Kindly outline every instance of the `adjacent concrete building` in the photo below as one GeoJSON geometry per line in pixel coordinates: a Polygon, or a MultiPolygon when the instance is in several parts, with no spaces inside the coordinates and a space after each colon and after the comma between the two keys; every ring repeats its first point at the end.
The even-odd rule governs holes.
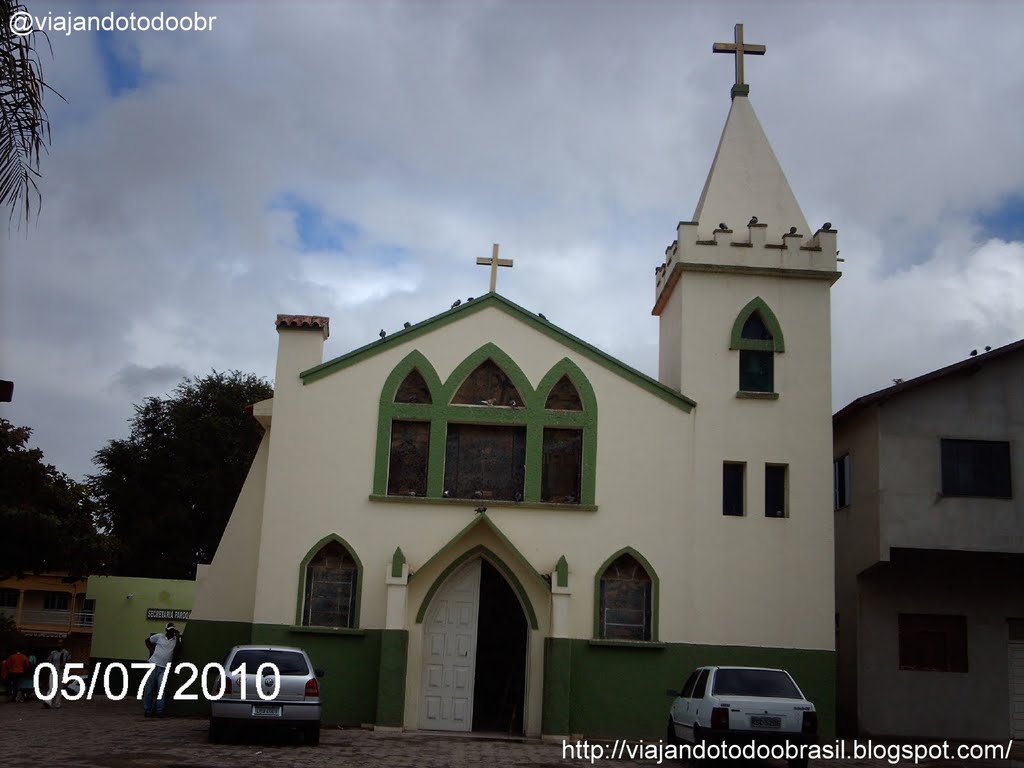
{"type": "Polygon", "coordinates": [[[838,687],[839,729],[877,735],[936,738],[1001,739],[1024,736],[1024,506],[1020,494],[1024,474],[1024,341],[1020,341],[860,398],[834,415],[834,449],[838,687]]]}

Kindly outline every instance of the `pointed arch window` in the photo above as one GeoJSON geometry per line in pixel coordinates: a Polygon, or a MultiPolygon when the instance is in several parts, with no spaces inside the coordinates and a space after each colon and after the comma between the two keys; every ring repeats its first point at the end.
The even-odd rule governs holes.
{"type": "Polygon", "coordinates": [[[465,500],[475,504],[494,502],[594,505],[597,422],[597,400],[587,378],[575,363],[565,357],[551,368],[535,389],[513,359],[491,342],[466,357],[442,384],[429,361],[418,351],[412,352],[393,369],[381,391],[372,497],[425,497],[431,499],[465,500]]]}
{"type": "Polygon", "coordinates": [[[418,369],[414,368],[402,382],[397,391],[395,397],[395,403],[426,404],[432,404],[432,398],[431,391],[423,376],[418,369]]]}
{"type": "Polygon", "coordinates": [[[631,552],[621,552],[605,565],[599,576],[598,599],[597,636],[601,639],[637,641],[651,641],[654,637],[654,580],[643,563],[631,552]]]}
{"type": "Polygon", "coordinates": [[[567,375],[563,375],[552,388],[546,401],[545,408],[549,410],[568,411],[583,411],[583,405],[578,390],[567,375]]]}
{"type": "Polygon", "coordinates": [[[302,625],[344,628],[353,628],[357,626],[358,589],[359,585],[359,564],[350,550],[336,538],[331,538],[307,559],[303,572],[304,591],[301,621],[302,625]]]}
{"type": "Polygon", "coordinates": [[[734,323],[730,348],[739,351],[739,392],[764,394],[775,393],[775,370],[776,354],[784,351],[784,339],[778,320],[763,299],[757,297],[749,302],[739,313],[734,323]]]}
{"type": "Polygon", "coordinates": [[[464,380],[452,400],[452,404],[509,407],[515,408],[525,406],[525,400],[504,370],[489,358],[482,363],[464,380]]]}

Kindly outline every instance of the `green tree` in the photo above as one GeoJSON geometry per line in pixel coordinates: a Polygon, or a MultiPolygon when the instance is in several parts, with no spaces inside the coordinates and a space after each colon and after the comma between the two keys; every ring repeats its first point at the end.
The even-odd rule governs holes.
{"type": "MultiPolygon", "coordinates": [[[[43,101],[45,93],[50,92],[63,100],[62,96],[44,81],[36,43],[36,33],[18,23],[28,18],[28,9],[18,0],[0,0],[0,207],[10,206],[12,220],[17,210],[22,209],[26,222],[31,218],[33,198],[38,209],[42,199],[38,184],[41,153],[50,142],[50,124],[43,101]]],[[[50,40],[43,34],[48,46],[50,40]]]]}
{"type": "Polygon", "coordinates": [[[260,442],[263,430],[246,410],[247,406],[272,396],[273,390],[265,379],[236,371],[216,373],[182,381],[167,398],[150,397],[136,407],[128,439],[110,441],[93,459],[102,471],[90,478],[90,487],[100,506],[102,521],[124,546],[118,570],[123,575],[171,578],[194,578],[197,563],[208,563],[212,559],[260,442]]]}
{"type": "Polygon", "coordinates": [[[71,577],[107,572],[116,550],[116,542],[110,537],[99,533],[96,526],[96,506],[90,497],[86,486],[76,482],[53,466],[44,462],[42,450],[27,447],[32,429],[15,425],[0,417],[0,556],[0,578],[45,572],[67,572],[71,577]]]}

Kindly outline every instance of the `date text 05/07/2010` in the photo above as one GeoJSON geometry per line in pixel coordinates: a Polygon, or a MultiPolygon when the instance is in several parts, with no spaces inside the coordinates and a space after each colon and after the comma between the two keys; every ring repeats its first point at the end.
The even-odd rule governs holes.
{"type": "MultiPolygon", "coordinates": [[[[280,689],[280,672],[276,665],[269,662],[261,664],[255,671],[255,681],[250,683],[246,677],[251,674],[244,664],[232,671],[226,671],[223,665],[215,662],[205,665],[201,670],[194,664],[186,662],[159,668],[151,662],[131,662],[130,669],[142,671],[142,679],[134,696],[141,701],[150,678],[155,675],[154,683],[158,686],[157,698],[165,698],[171,675],[184,675],[185,679],[172,693],[172,700],[198,700],[200,693],[185,693],[199,678],[202,697],[212,701],[219,700],[227,694],[237,693],[241,699],[272,701],[278,696],[280,689]],[[247,693],[256,695],[247,697],[247,693]]],[[[86,666],[80,662],[63,664],[63,677],[59,680],[56,668],[52,663],[44,662],[36,666],[33,676],[33,685],[36,695],[41,701],[49,702],[61,691],[62,696],[72,701],[92,699],[97,692],[111,700],[120,701],[127,697],[131,689],[128,667],[122,662],[97,663],[90,677],[83,675],[86,666]],[[40,685],[44,671],[48,676],[48,681],[40,685]]]]}

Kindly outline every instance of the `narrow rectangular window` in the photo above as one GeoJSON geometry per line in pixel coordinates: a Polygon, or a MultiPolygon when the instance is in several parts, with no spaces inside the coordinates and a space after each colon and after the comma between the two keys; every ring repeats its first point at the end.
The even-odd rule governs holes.
{"type": "Polygon", "coordinates": [[[1010,466],[1010,444],[1004,441],[941,439],[941,460],[942,494],[948,496],[966,496],[1000,498],[1012,498],[1010,466]]]}
{"type": "Polygon", "coordinates": [[[723,466],[723,515],[734,516],[744,516],[744,481],[745,465],[741,463],[733,463],[725,462],[723,466]]]}
{"type": "Polygon", "coordinates": [[[543,450],[541,500],[546,502],[580,504],[583,435],[582,430],[545,428],[543,432],[543,450]]]}
{"type": "Polygon", "coordinates": [[[898,614],[899,666],[901,670],[950,672],[966,673],[968,669],[967,644],[967,626],[966,617],[961,615],[905,614],[898,614]]]}
{"type": "Polygon", "coordinates": [[[766,464],[765,469],[765,516],[771,518],[782,518],[787,517],[787,482],[787,465],[778,465],[766,464]]]}
{"type": "Polygon", "coordinates": [[[770,351],[747,350],[740,349],[740,390],[751,392],[774,392],[774,378],[773,374],[774,362],[774,352],[770,351]]]}
{"type": "Polygon", "coordinates": [[[18,603],[18,590],[6,588],[0,589],[0,608],[16,608],[18,603]]]}
{"type": "Polygon", "coordinates": [[[850,505],[851,501],[851,458],[848,453],[838,458],[834,459],[833,466],[834,494],[834,510],[838,510],[850,505]]]}
{"type": "Polygon", "coordinates": [[[417,421],[396,421],[392,422],[388,483],[388,495],[407,496],[425,496],[427,489],[427,475],[429,459],[430,423],[417,421]]]}

